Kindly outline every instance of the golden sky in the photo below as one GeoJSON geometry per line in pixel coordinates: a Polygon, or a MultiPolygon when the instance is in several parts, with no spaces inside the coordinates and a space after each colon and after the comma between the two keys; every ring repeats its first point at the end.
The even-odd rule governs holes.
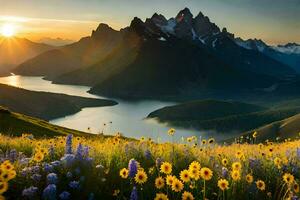
{"type": "Polygon", "coordinates": [[[164,15],[168,18],[175,16],[179,11],[185,7],[189,7],[195,16],[200,10],[221,28],[226,27],[228,31],[245,39],[252,38],[260,38],[270,44],[274,44],[292,42],[300,42],[300,0],[154,0],[150,1],[146,0],[44,0],[0,0],[0,27],[6,23],[13,24],[16,30],[16,36],[23,37],[36,41],[45,37],[55,38],[59,37],[65,39],[78,40],[82,37],[90,35],[92,30],[96,29],[99,23],[106,23],[116,29],[128,26],[133,17],[137,16],[144,20],[147,17],[151,17],[155,11],[164,15]]]}

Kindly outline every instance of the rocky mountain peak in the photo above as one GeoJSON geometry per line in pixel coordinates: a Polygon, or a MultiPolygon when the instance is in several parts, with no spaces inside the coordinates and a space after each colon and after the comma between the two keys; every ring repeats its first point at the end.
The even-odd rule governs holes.
{"type": "Polygon", "coordinates": [[[104,23],[100,23],[96,30],[93,31],[91,37],[95,39],[100,39],[115,33],[117,33],[119,32],[115,30],[108,25],[104,23]]]}
{"type": "Polygon", "coordinates": [[[176,19],[177,23],[185,22],[189,24],[191,24],[193,17],[193,15],[188,8],[184,8],[184,9],[180,11],[177,15],[175,19],[176,19]]]}

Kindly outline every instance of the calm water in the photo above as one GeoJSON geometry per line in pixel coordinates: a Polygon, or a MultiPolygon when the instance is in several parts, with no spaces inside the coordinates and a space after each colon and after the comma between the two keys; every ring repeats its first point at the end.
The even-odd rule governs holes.
{"type": "MultiPolygon", "coordinates": [[[[175,104],[171,102],[149,101],[129,102],[115,99],[119,104],[115,106],[105,107],[101,107],[85,108],[81,111],[75,114],[62,118],[57,119],[50,121],[51,123],[70,128],[84,131],[88,131],[94,133],[104,132],[106,134],[120,132],[124,134],[125,136],[139,138],[142,136],[152,138],[159,141],[165,141],[170,139],[166,133],[169,128],[167,124],[160,124],[153,120],[145,120],[144,118],[151,112],[162,107],[175,104]]],[[[42,91],[58,93],[94,98],[106,98],[87,93],[90,87],[81,86],[52,84],[50,81],[43,80],[42,77],[12,76],[0,78],[0,83],[35,91],[42,91]]],[[[182,136],[201,135],[205,136],[205,134],[209,132],[198,133],[200,131],[181,129],[176,128],[176,137],[178,141],[182,136]]]]}

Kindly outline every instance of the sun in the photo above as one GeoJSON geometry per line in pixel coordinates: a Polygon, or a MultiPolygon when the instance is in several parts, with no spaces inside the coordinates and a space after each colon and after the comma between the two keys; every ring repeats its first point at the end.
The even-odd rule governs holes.
{"type": "Polygon", "coordinates": [[[11,37],[15,35],[15,26],[12,24],[7,23],[7,24],[2,25],[1,30],[1,34],[6,37],[11,37]]]}

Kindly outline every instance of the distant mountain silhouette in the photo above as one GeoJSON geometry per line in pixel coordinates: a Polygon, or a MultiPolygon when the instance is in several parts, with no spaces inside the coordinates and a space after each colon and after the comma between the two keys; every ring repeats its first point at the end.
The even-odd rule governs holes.
{"type": "Polygon", "coordinates": [[[75,84],[92,86],[91,92],[102,95],[124,97],[138,97],[157,98],[173,96],[189,96],[193,97],[204,94],[217,93],[232,94],[242,91],[248,92],[267,89],[297,76],[294,69],[256,50],[244,48],[236,42],[234,35],[228,32],[225,28],[221,29],[200,12],[195,18],[189,9],[185,8],[179,12],[177,16],[168,20],[162,15],[155,13],[151,18],[147,18],[144,23],[141,19],[135,17],[129,26],[119,31],[114,30],[106,24],[102,24],[88,37],[83,38],[77,42],[58,49],[46,52],[19,65],[15,72],[24,75],[42,75],[57,83],[75,84]]]}
{"type": "Polygon", "coordinates": [[[14,38],[9,38],[1,37],[0,35],[0,75],[6,75],[15,67],[25,61],[36,56],[41,53],[49,50],[53,48],[54,47],[44,44],[36,43],[26,39],[22,38],[12,37],[14,38]]]}
{"type": "Polygon", "coordinates": [[[246,49],[258,51],[274,59],[287,65],[291,67],[299,73],[300,73],[300,45],[295,43],[289,43],[285,45],[271,46],[268,45],[261,40],[255,39],[242,40],[241,38],[236,38],[236,43],[246,49]]]}

